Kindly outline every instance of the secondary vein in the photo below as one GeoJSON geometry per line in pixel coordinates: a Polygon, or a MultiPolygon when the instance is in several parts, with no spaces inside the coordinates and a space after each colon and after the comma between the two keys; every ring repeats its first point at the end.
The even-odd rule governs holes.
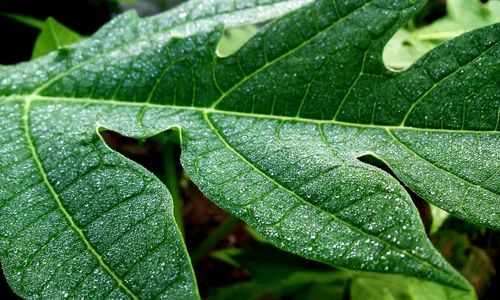
{"type": "Polygon", "coordinates": [[[97,260],[100,266],[110,275],[120,288],[121,288],[133,299],[140,299],[111,268],[111,267],[106,264],[102,257],[93,246],[88,239],[82,229],[78,226],[69,212],[67,211],[58,194],[49,180],[46,172],[39,156],[36,150],[30,131],[29,118],[31,101],[27,100],[24,105],[23,118],[23,125],[25,133],[25,137],[31,154],[36,166],[37,167],[45,185],[56,203],[59,210],[60,210],[70,226],[77,234],[89,251],[97,260]]]}
{"type": "Polygon", "coordinates": [[[343,224],[362,235],[366,235],[389,247],[401,252],[422,264],[427,265],[437,271],[449,275],[453,275],[448,272],[433,264],[403,249],[384,240],[379,237],[366,232],[362,229],[357,227],[345,220],[340,218],[333,213],[324,209],[314,205],[292,190],[284,186],[266,173],[258,168],[232,146],[228,142],[214,125],[210,119],[207,113],[203,114],[204,119],[208,126],[226,148],[232,152],[244,162],[257,172],[272,182],[277,187],[285,191],[298,199],[304,204],[315,208],[330,216],[333,220],[343,224]]]}

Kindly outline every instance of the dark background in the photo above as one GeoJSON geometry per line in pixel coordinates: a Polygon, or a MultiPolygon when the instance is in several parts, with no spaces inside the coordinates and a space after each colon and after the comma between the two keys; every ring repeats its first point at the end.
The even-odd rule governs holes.
{"type": "MultiPolygon", "coordinates": [[[[92,0],[0,0],[0,12],[5,13],[13,13],[31,16],[43,20],[50,16],[53,17],[70,28],[84,35],[89,35],[96,31],[100,26],[109,20],[116,8],[116,4],[108,1],[92,0]]],[[[30,27],[0,15],[0,64],[6,65],[28,60],[30,59],[33,46],[36,38],[39,32],[37,29],[30,27]]]]}

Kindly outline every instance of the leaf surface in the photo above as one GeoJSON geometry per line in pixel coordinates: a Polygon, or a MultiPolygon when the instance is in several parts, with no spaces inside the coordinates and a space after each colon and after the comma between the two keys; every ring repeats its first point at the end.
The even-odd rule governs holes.
{"type": "MultiPolygon", "coordinates": [[[[194,281],[172,219],[170,202],[159,182],[142,168],[110,151],[101,141],[99,131],[112,130],[130,137],[146,138],[176,126],[182,133],[182,164],[189,176],[212,201],[249,224],[274,245],[307,258],[350,269],[406,274],[469,290],[470,286],[436,251],[427,238],[417,211],[404,187],[391,174],[357,159],[368,154],[383,160],[406,186],[428,201],[461,218],[499,230],[500,146],[499,134],[500,34],[499,24],[468,33],[433,50],[403,73],[393,73],[382,64],[382,49],[391,36],[423,5],[424,1],[315,1],[265,26],[235,54],[221,58],[215,54],[224,26],[232,27],[264,20],[294,9],[311,1],[264,1],[254,8],[255,1],[193,1],[161,16],[142,20],[131,14],[122,15],[70,51],[54,53],[26,64],[0,69],[0,113],[2,119],[1,164],[5,174],[1,180],[3,226],[2,264],[11,283],[21,295],[37,295],[42,291],[63,291],[74,287],[66,279],[57,289],[43,289],[50,274],[60,274],[59,263],[60,256],[47,266],[47,275],[33,269],[35,263],[24,254],[14,255],[35,239],[41,242],[32,249],[43,248],[51,234],[40,229],[58,224],[77,240],[73,243],[60,241],[83,250],[68,249],[65,259],[77,254],[97,254],[118,275],[109,284],[118,291],[151,293],[146,284],[169,285],[193,291],[194,281]],[[166,239],[172,243],[158,255],[180,255],[165,262],[176,265],[180,277],[160,275],[134,263],[146,250],[165,243],[166,239]],[[123,219],[134,224],[122,225],[120,212],[93,232],[87,213],[104,221],[106,208],[116,202],[134,206],[136,213],[123,209],[123,219]],[[123,248],[112,238],[135,225],[163,214],[159,228],[144,224],[146,234],[132,234],[123,248]],[[40,217],[55,206],[54,220],[40,217]],[[127,276],[131,269],[137,270],[138,280],[127,276]],[[23,277],[30,276],[40,283],[25,282],[23,277]],[[155,200],[141,202],[144,193],[155,200]],[[144,280],[144,271],[155,279],[144,280]],[[22,230],[32,224],[35,232],[22,230]]],[[[40,261],[47,261],[48,254],[43,254],[40,261]]]]}
{"type": "MultiPolygon", "coordinates": [[[[18,295],[28,298],[74,298],[199,299],[193,272],[185,247],[173,218],[171,197],[161,182],[146,170],[109,149],[99,135],[101,117],[115,115],[108,103],[103,106],[70,105],[59,111],[57,102],[43,104],[27,96],[22,101],[0,98],[0,126],[2,133],[0,140],[0,163],[2,174],[0,181],[0,255],[3,269],[10,284],[18,295]],[[46,109],[54,109],[53,114],[45,114],[46,109]]],[[[297,7],[297,3],[290,5],[285,1],[268,1],[266,5],[250,0],[235,8],[224,1],[212,1],[201,7],[202,0],[187,5],[180,11],[191,11],[193,15],[180,14],[179,9],[159,18],[146,21],[139,20],[135,14],[123,15],[91,39],[83,41],[75,46],[53,54],[32,63],[51,67],[47,60],[59,60],[64,64],[73,59],[88,60],[90,48],[100,46],[93,50],[92,56],[103,55],[112,48],[126,47],[131,38],[139,39],[149,30],[149,34],[171,35],[170,30],[192,26],[203,26],[207,22],[226,22],[237,26],[241,19],[265,20],[297,7]],[[133,28],[133,33],[123,30],[122,26],[133,28]],[[203,8],[196,13],[193,8],[203,8]],[[227,20],[236,16],[240,19],[227,20]],[[212,11],[215,4],[218,11],[212,11]]],[[[0,70],[1,90],[16,88],[15,83],[6,82],[27,75],[17,69],[26,67],[35,72],[32,78],[49,76],[47,68],[31,69],[31,63],[0,70]]],[[[63,71],[56,66],[53,76],[63,71]]]]}

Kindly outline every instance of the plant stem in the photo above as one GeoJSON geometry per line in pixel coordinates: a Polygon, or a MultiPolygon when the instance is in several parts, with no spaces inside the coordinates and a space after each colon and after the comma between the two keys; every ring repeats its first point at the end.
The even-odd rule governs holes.
{"type": "Polygon", "coordinates": [[[239,220],[233,216],[229,216],[227,219],[211,232],[204,241],[202,241],[198,248],[193,251],[191,255],[191,260],[194,265],[201,260],[205,256],[216,246],[218,242],[232,230],[239,220]]]}

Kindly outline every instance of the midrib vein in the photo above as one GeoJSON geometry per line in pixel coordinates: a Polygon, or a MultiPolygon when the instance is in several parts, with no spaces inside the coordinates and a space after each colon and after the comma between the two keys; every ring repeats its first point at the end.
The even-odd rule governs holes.
{"type": "Polygon", "coordinates": [[[121,288],[133,299],[140,299],[137,295],[126,286],[124,282],[104,261],[102,257],[92,245],[81,228],[76,223],[64,206],[58,194],[50,182],[36,149],[30,133],[29,116],[30,113],[31,101],[26,101],[24,106],[23,117],[23,124],[26,140],[36,166],[37,167],[45,185],[56,203],[59,210],[60,210],[72,229],[74,230],[86,246],[89,251],[97,260],[100,266],[110,275],[120,288],[121,288]]]}
{"type": "Polygon", "coordinates": [[[154,109],[167,109],[180,111],[193,111],[203,113],[209,113],[240,117],[245,117],[249,118],[285,121],[322,125],[335,125],[365,129],[390,130],[400,130],[426,132],[458,134],[500,134],[500,132],[495,130],[461,130],[411,127],[402,125],[383,125],[356,123],[333,120],[323,120],[293,116],[272,115],[255,113],[239,112],[206,107],[183,106],[179,106],[164,104],[158,104],[150,103],[100,99],[43,96],[31,95],[13,95],[3,98],[0,95],[0,103],[17,102],[46,103],[51,104],[72,103],[86,105],[108,105],[114,107],[124,107],[154,109]]]}

